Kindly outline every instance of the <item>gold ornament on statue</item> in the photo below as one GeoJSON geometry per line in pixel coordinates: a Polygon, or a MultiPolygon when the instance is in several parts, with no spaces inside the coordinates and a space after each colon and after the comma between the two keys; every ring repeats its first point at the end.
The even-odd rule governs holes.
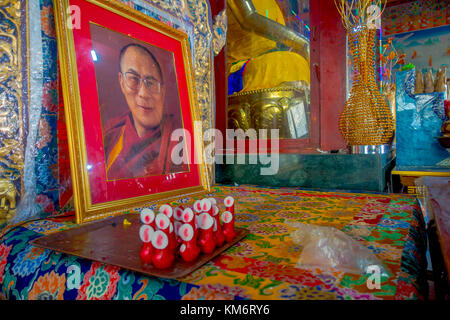
{"type": "Polygon", "coordinates": [[[415,80],[415,94],[420,94],[424,92],[424,86],[423,75],[421,70],[417,70],[415,80]]]}
{"type": "Polygon", "coordinates": [[[437,92],[445,92],[446,73],[446,67],[442,67],[437,71],[436,78],[434,84],[434,91],[437,92]]]}
{"type": "Polygon", "coordinates": [[[336,5],[348,34],[352,63],[352,85],[350,96],[345,105],[339,120],[339,127],[342,134],[347,143],[352,146],[365,145],[380,145],[388,143],[392,137],[394,128],[393,116],[388,104],[381,94],[375,79],[375,71],[374,67],[375,49],[376,22],[380,17],[387,0],[336,0],[336,5]]]}
{"type": "Polygon", "coordinates": [[[424,92],[426,93],[430,93],[434,92],[434,83],[433,74],[431,68],[425,73],[424,78],[424,92]]]}

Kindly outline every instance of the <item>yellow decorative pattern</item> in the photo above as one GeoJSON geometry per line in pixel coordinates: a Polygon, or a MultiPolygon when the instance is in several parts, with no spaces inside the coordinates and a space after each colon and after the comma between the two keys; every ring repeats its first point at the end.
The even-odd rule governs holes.
{"type": "MultiPolygon", "coordinates": [[[[63,299],[90,299],[87,293],[95,289],[110,290],[104,297],[110,299],[182,299],[189,300],[212,299],[309,299],[424,299],[421,283],[424,279],[421,273],[426,266],[426,237],[422,215],[416,198],[402,194],[381,194],[311,191],[312,190],[266,188],[247,186],[215,186],[207,196],[216,198],[220,211],[224,210],[223,199],[230,195],[235,198],[236,226],[246,228],[250,233],[241,241],[193,272],[178,281],[152,277],[77,257],[69,257],[72,266],[79,266],[79,289],[52,286],[65,275],[69,284],[74,282],[75,276],[68,268],[66,255],[36,248],[26,243],[37,234],[45,234],[79,226],[68,218],[64,220],[55,218],[32,222],[8,232],[0,244],[0,290],[10,299],[20,298],[19,293],[30,293],[34,297],[45,296],[51,293],[53,297],[59,297],[63,289],[63,299]],[[308,241],[300,242],[294,239],[293,232],[297,223],[337,228],[363,245],[382,261],[388,272],[387,276],[381,276],[379,288],[368,288],[369,274],[354,273],[336,268],[305,266],[297,264],[308,241]],[[92,277],[95,281],[80,281],[92,277]]],[[[187,197],[168,203],[174,206],[191,206],[200,196],[187,197]]],[[[150,207],[154,210],[166,202],[161,201],[150,207]]]]}
{"type": "Polygon", "coordinates": [[[236,93],[230,96],[228,102],[228,128],[248,130],[252,128],[256,130],[263,129],[280,129],[279,134],[279,138],[299,138],[292,134],[290,128],[294,125],[289,121],[288,113],[298,105],[304,105],[306,114],[305,118],[309,120],[309,109],[306,107],[309,106],[308,95],[309,90],[307,84],[303,82],[289,82],[289,85],[257,90],[236,93]]]}
{"type": "Polygon", "coordinates": [[[23,121],[22,72],[23,65],[22,60],[22,41],[24,40],[21,35],[21,21],[23,13],[22,9],[23,1],[16,1],[4,0],[0,2],[0,226],[14,215],[16,204],[18,194],[22,188],[22,183],[21,179],[24,165],[23,150],[23,121]]]}

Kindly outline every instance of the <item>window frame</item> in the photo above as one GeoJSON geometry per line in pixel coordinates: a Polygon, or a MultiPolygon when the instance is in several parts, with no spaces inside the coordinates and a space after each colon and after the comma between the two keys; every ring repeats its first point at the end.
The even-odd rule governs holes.
{"type": "MultiPolygon", "coordinates": [[[[310,133],[307,138],[289,139],[280,139],[279,152],[283,154],[295,153],[299,154],[312,153],[319,153],[318,149],[327,151],[344,148],[346,144],[339,130],[338,120],[346,101],[347,66],[346,49],[346,33],[339,14],[333,1],[327,0],[310,0],[310,22],[311,26],[310,51],[311,91],[310,118],[310,133]]],[[[225,137],[227,125],[227,91],[228,93],[226,74],[226,46],[215,59],[216,113],[215,124],[225,137]]],[[[213,16],[226,8],[226,0],[210,0],[211,10],[213,16]]]]}

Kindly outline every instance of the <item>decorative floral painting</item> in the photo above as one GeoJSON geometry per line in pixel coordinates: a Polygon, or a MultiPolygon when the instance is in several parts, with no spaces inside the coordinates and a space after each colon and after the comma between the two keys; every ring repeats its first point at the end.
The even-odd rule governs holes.
{"type": "MultiPolygon", "coordinates": [[[[432,68],[434,73],[440,68],[444,66],[449,66],[450,62],[450,25],[429,29],[397,34],[385,38],[392,38],[392,42],[399,54],[405,54],[404,63],[411,63],[416,66],[416,70],[422,69],[423,73],[426,69],[432,68]]],[[[397,65],[397,69],[402,65],[397,65]]]]}

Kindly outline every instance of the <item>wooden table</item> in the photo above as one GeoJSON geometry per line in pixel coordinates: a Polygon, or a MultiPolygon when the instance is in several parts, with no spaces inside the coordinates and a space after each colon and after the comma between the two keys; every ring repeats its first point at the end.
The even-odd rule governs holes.
{"type": "Polygon", "coordinates": [[[405,187],[408,194],[414,194],[416,195],[420,193],[417,189],[421,187],[415,185],[415,180],[421,177],[450,177],[450,168],[445,167],[431,166],[397,166],[392,169],[391,175],[399,175],[401,184],[405,187]]]}
{"type": "Polygon", "coordinates": [[[422,207],[430,221],[428,225],[428,235],[430,252],[433,269],[433,275],[435,286],[436,296],[442,299],[446,299],[450,298],[450,282],[449,278],[450,272],[450,177],[424,177],[416,180],[416,185],[423,188],[419,197],[422,203],[422,207]]]}
{"type": "Polygon", "coordinates": [[[425,189],[425,200],[427,204],[427,209],[431,209],[431,213],[430,216],[434,219],[436,226],[437,234],[447,272],[447,274],[450,274],[450,177],[424,177],[421,182],[425,189]]]}

